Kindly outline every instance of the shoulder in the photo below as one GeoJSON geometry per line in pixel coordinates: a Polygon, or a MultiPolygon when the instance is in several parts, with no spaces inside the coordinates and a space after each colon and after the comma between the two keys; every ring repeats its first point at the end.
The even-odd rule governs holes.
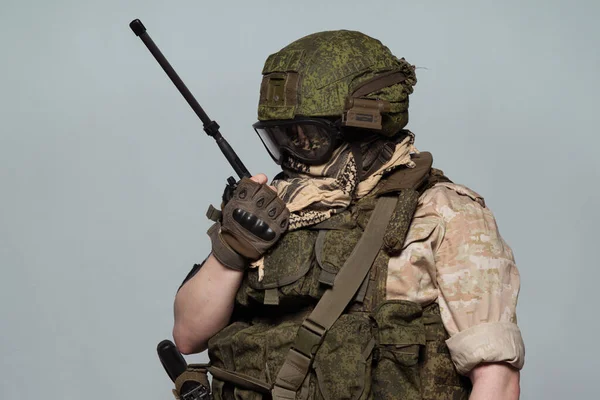
{"type": "Polygon", "coordinates": [[[445,259],[463,258],[468,254],[478,254],[499,257],[503,254],[507,254],[506,258],[510,258],[510,250],[503,241],[499,234],[496,221],[493,214],[485,205],[484,198],[473,190],[463,185],[446,182],[435,185],[424,192],[421,196],[408,233],[405,245],[430,238],[431,248],[437,257],[441,257],[438,261],[443,264],[445,259]]]}
{"type": "Polygon", "coordinates": [[[449,182],[440,182],[424,192],[419,199],[419,208],[424,209],[431,213],[437,214],[445,220],[453,219],[457,214],[490,212],[486,207],[484,198],[479,194],[466,186],[449,182]]]}
{"type": "MultiPolygon", "coordinates": [[[[443,233],[440,243],[445,243],[445,251],[450,254],[449,259],[459,258],[464,260],[466,254],[483,256],[489,258],[499,258],[512,260],[512,252],[500,235],[496,220],[491,210],[486,207],[483,197],[476,192],[466,186],[452,183],[439,183],[423,193],[420,199],[420,212],[434,216],[443,233]]],[[[443,253],[440,247],[439,252],[443,253]]]]}

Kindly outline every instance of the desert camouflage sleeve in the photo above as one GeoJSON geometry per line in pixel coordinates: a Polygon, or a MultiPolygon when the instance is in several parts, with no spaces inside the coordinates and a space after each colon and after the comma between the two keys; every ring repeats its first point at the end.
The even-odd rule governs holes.
{"type": "Polygon", "coordinates": [[[466,374],[477,365],[484,362],[505,362],[520,370],[523,366],[525,350],[521,334],[516,322],[516,307],[520,284],[519,274],[516,267],[512,251],[500,236],[493,214],[485,205],[481,197],[464,186],[444,182],[432,189],[426,199],[440,216],[442,238],[434,251],[436,276],[439,293],[438,300],[445,326],[451,337],[447,342],[452,358],[460,373],[466,374]]]}

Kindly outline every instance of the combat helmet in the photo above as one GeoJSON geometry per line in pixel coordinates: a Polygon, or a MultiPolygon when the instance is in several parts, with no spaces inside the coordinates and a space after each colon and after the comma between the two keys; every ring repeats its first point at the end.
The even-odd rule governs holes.
{"type": "MultiPolygon", "coordinates": [[[[332,127],[332,125],[369,129],[385,136],[395,136],[408,122],[408,97],[416,83],[416,77],[413,66],[403,59],[396,58],[388,48],[379,41],[360,32],[344,30],[314,33],[293,42],[278,52],[269,56],[263,68],[258,111],[258,123],[253,125],[273,157],[274,148],[283,144],[274,142],[289,140],[289,129],[281,129],[287,123],[304,121],[304,133],[312,132],[318,148],[323,148],[323,141],[329,140],[318,133],[332,127]]],[[[299,146],[287,143],[288,151],[299,146]]]]}

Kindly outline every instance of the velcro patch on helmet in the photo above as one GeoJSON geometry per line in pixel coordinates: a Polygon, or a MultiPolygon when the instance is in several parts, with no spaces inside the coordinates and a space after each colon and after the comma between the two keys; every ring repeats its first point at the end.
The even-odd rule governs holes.
{"type": "Polygon", "coordinates": [[[261,90],[260,94],[259,105],[270,107],[293,107],[297,104],[298,76],[297,72],[290,72],[286,73],[271,73],[264,76],[261,85],[261,90]]]}

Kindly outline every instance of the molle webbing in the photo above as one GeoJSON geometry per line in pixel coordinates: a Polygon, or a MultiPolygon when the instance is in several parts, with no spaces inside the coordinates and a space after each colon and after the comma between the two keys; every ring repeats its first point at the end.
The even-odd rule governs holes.
{"type": "Polygon", "coordinates": [[[290,350],[283,365],[278,374],[272,394],[274,400],[295,399],[296,393],[300,388],[309,370],[315,355],[327,331],[340,316],[362,283],[380,249],[388,222],[394,210],[398,200],[394,197],[380,197],[365,230],[359,242],[352,252],[346,263],[337,276],[333,288],[327,290],[313,311],[303,323],[299,330],[294,344],[290,350]]]}

